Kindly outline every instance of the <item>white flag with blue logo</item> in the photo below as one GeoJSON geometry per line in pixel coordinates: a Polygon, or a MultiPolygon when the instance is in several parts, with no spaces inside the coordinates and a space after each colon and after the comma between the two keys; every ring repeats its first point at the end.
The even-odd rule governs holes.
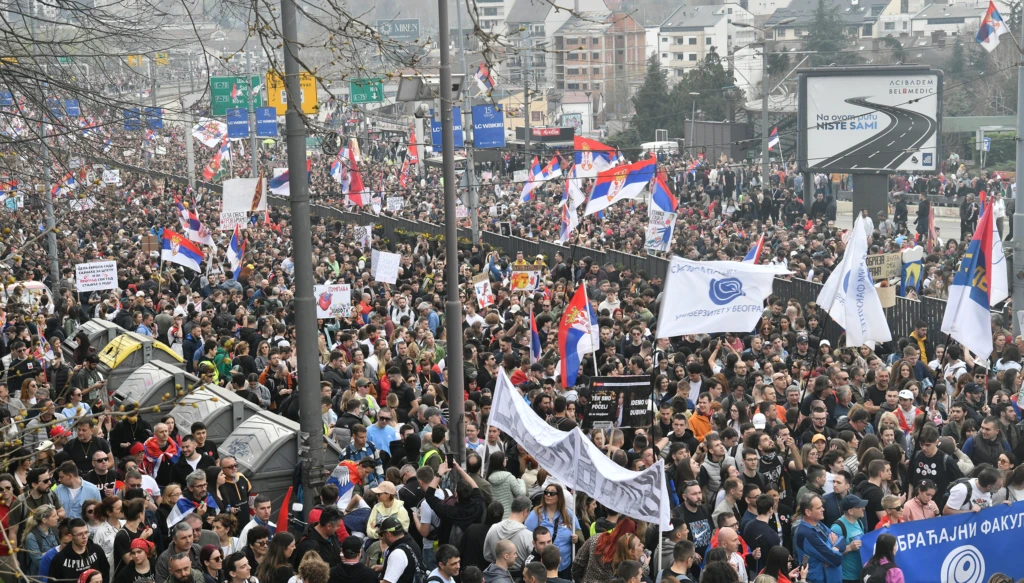
{"type": "Polygon", "coordinates": [[[855,347],[866,345],[874,349],[875,342],[888,342],[892,339],[886,317],[866,263],[868,252],[868,240],[864,225],[866,217],[858,216],[843,258],[824,285],[816,301],[846,332],[846,346],[855,347]]]}
{"type": "Polygon", "coordinates": [[[764,310],[764,302],[772,292],[773,281],[776,276],[791,273],[781,266],[763,265],[726,261],[691,261],[673,255],[668,271],[657,328],[657,338],[703,333],[738,332],[746,333],[755,328],[764,310]]]}

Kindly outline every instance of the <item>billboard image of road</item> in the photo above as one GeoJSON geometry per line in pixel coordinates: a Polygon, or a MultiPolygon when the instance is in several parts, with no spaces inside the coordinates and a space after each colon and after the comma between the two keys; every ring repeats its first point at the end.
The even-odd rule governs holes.
{"type": "Polygon", "coordinates": [[[811,71],[801,75],[800,117],[801,133],[801,165],[807,170],[817,172],[891,172],[900,171],[933,172],[938,170],[941,116],[938,94],[941,90],[942,76],[940,72],[917,67],[906,71],[895,69],[859,72],[847,70],[832,72],[811,71]]]}

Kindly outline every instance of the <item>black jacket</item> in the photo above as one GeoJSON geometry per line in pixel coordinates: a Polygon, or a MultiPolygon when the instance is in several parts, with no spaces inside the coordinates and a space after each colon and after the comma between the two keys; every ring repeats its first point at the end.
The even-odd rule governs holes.
{"type": "Polygon", "coordinates": [[[129,423],[128,419],[123,419],[117,423],[111,431],[109,438],[111,448],[115,456],[120,459],[128,456],[131,446],[135,443],[144,443],[147,439],[153,435],[152,427],[147,420],[138,417],[135,423],[129,423]],[[127,449],[121,446],[122,443],[129,443],[127,449]]]}
{"type": "Polygon", "coordinates": [[[441,524],[438,539],[443,541],[449,539],[452,526],[456,525],[464,530],[473,524],[481,521],[486,509],[481,491],[477,488],[473,488],[470,498],[464,502],[460,500],[455,504],[447,504],[436,496],[434,488],[428,488],[424,497],[431,509],[439,517],[441,524]]]}
{"type": "MultiPolygon", "coordinates": [[[[180,485],[185,485],[187,476],[194,471],[191,466],[182,454],[176,463],[172,466],[171,481],[180,485]]],[[[200,454],[201,458],[197,464],[196,470],[205,470],[210,467],[216,465],[215,460],[209,456],[204,454],[200,454]]]]}
{"type": "Polygon", "coordinates": [[[372,569],[361,562],[350,564],[343,563],[331,569],[328,583],[377,583],[378,579],[377,573],[372,569]]]}
{"type": "Polygon", "coordinates": [[[100,546],[90,542],[87,546],[85,552],[81,555],[75,552],[70,543],[64,549],[56,554],[52,560],[48,576],[50,581],[77,581],[81,574],[90,569],[95,569],[102,573],[106,579],[110,569],[109,563],[104,552],[100,546]]]}
{"type": "Polygon", "coordinates": [[[307,527],[298,544],[295,551],[292,556],[292,560],[294,568],[298,569],[298,564],[302,557],[310,550],[316,551],[320,556],[332,569],[341,564],[340,548],[337,542],[333,536],[326,540],[312,525],[307,527]]]}

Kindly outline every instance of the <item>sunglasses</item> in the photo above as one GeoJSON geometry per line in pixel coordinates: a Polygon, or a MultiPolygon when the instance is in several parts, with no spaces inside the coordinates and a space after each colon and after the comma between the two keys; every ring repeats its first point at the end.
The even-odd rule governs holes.
{"type": "Polygon", "coordinates": [[[222,465],[221,467],[222,471],[224,469],[233,469],[237,468],[237,464],[235,465],[229,465],[231,466],[226,465],[222,465]]]}
{"type": "Polygon", "coordinates": [[[557,491],[545,491],[544,494],[544,496],[555,497],[557,497],[558,494],[557,491]]]}

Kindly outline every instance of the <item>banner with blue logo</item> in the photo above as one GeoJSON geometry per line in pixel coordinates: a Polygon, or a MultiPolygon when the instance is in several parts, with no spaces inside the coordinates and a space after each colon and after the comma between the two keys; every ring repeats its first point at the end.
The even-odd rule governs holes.
{"type": "MultiPolygon", "coordinates": [[[[461,111],[461,107],[453,106],[452,111],[454,146],[459,148],[464,146],[463,123],[461,111]]],[[[431,119],[432,147],[433,152],[442,152],[442,128],[440,119],[431,119]]]]}
{"type": "Polygon", "coordinates": [[[148,129],[163,129],[163,108],[146,107],[145,109],[146,123],[148,129]]]}
{"type": "Polygon", "coordinates": [[[13,93],[9,91],[0,92],[0,106],[13,106],[15,103],[13,93]]]}
{"type": "Polygon", "coordinates": [[[226,110],[228,134],[229,139],[249,138],[248,113],[246,109],[240,108],[232,108],[226,110]]]}
{"type": "Polygon", "coordinates": [[[273,107],[255,108],[256,128],[256,134],[258,138],[276,138],[278,135],[278,128],[276,108],[273,107]]]}
{"type": "Polygon", "coordinates": [[[476,148],[504,148],[506,144],[505,139],[505,128],[502,107],[489,104],[477,105],[472,107],[473,130],[474,144],[476,148]]]}
{"type": "Polygon", "coordinates": [[[1017,551],[1024,536],[1024,503],[1016,503],[1011,506],[999,505],[976,513],[972,512],[898,524],[866,534],[862,539],[861,556],[865,562],[872,555],[876,539],[880,534],[887,533],[897,537],[896,563],[903,571],[905,583],[984,583],[997,572],[1019,577],[1024,573],[1017,551]]]}
{"type": "Polygon", "coordinates": [[[81,112],[79,100],[75,99],[66,99],[65,102],[65,107],[66,113],[70,116],[76,117],[81,115],[81,112]]]}
{"type": "Polygon", "coordinates": [[[51,98],[46,98],[46,106],[53,116],[58,117],[63,117],[64,114],[63,105],[59,99],[50,97],[51,98]]]}
{"type": "Polygon", "coordinates": [[[131,108],[123,111],[124,121],[124,129],[127,131],[137,131],[141,130],[141,116],[139,108],[131,108]]]}

